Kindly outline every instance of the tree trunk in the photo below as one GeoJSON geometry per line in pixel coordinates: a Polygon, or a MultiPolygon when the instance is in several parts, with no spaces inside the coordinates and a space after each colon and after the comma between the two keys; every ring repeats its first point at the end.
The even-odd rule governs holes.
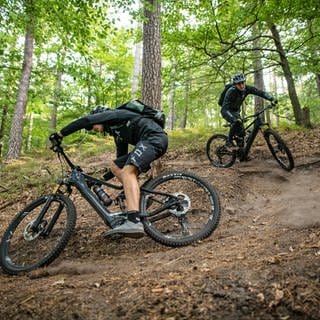
{"type": "MultiPolygon", "coordinates": [[[[143,50],[142,73],[142,101],[146,104],[161,110],[161,48],[160,25],[160,1],[154,0],[146,0],[144,10],[144,14],[145,20],[143,24],[143,50]]],[[[153,161],[152,170],[152,176],[157,176],[161,170],[161,164],[160,160],[153,161]]]]}
{"type": "Polygon", "coordinates": [[[188,115],[189,98],[190,88],[190,80],[189,73],[186,80],[184,96],[184,104],[183,113],[182,115],[180,127],[183,129],[187,128],[186,127],[188,115]]]}
{"type": "Polygon", "coordinates": [[[52,131],[56,131],[57,115],[57,110],[59,103],[61,90],[62,82],[62,71],[60,70],[57,71],[57,76],[56,87],[54,93],[54,99],[52,107],[51,114],[50,128],[52,131]]]}
{"type": "Polygon", "coordinates": [[[279,33],[275,24],[273,23],[269,23],[269,28],[272,34],[274,42],[280,57],[281,64],[287,84],[288,90],[289,95],[293,109],[296,124],[305,126],[305,124],[303,120],[301,108],[299,100],[296,91],[294,82],[287,57],[282,45],[279,33]]]}
{"type": "MultiPolygon", "coordinates": [[[[278,86],[277,80],[275,72],[273,72],[272,75],[273,85],[275,92],[277,92],[278,86]]],[[[280,122],[280,118],[278,112],[276,112],[275,115],[276,121],[276,125],[279,126],[280,122]]],[[[268,112],[269,118],[267,119],[269,123],[271,123],[270,120],[270,113],[268,109],[268,112]]],[[[283,90],[281,91],[284,92],[285,90],[285,86],[282,86],[283,90]]],[[[283,80],[282,83],[283,85],[283,80]]]]}
{"type": "Polygon", "coordinates": [[[148,105],[161,109],[161,65],[160,20],[160,2],[156,0],[147,0],[144,10],[144,15],[146,19],[143,24],[143,53],[142,76],[142,101],[148,105]]]}
{"type": "Polygon", "coordinates": [[[308,107],[304,107],[302,110],[303,115],[303,119],[304,125],[306,128],[312,128],[312,126],[310,118],[310,109],[308,107]]]}
{"type": "Polygon", "coordinates": [[[141,72],[141,58],[142,42],[140,42],[135,45],[135,46],[134,67],[133,72],[131,96],[132,99],[136,99],[139,91],[139,83],[141,72]]]}
{"type": "Polygon", "coordinates": [[[316,74],[316,81],[318,94],[320,97],[320,73],[316,74]]]}
{"type": "Polygon", "coordinates": [[[176,80],[176,61],[174,61],[172,65],[171,79],[170,82],[170,89],[168,99],[169,112],[168,117],[168,129],[173,130],[175,121],[175,107],[174,100],[175,96],[176,80]]]}
{"type": "MultiPolygon", "coordinates": [[[[261,90],[265,90],[264,82],[263,77],[263,69],[262,62],[260,54],[260,51],[255,50],[257,51],[254,51],[255,58],[254,63],[254,83],[255,87],[261,90]]],[[[258,96],[254,96],[255,106],[255,110],[256,112],[262,110],[264,105],[264,99],[258,96]]],[[[259,39],[257,36],[253,42],[253,46],[255,47],[259,47],[259,39]]],[[[257,25],[255,24],[253,29],[255,34],[258,33],[257,25]]]]}
{"type": "Polygon", "coordinates": [[[1,120],[0,127],[0,157],[2,157],[3,145],[2,138],[3,140],[4,134],[4,133],[6,121],[8,110],[8,105],[3,105],[1,120]]]}
{"type": "Polygon", "coordinates": [[[27,150],[30,151],[32,144],[32,139],[33,135],[32,135],[34,119],[34,114],[32,113],[30,113],[29,118],[29,127],[28,131],[27,146],[27,150]]]}
{"type": "Polygon", "coordinates": [[[32,32],[32,25],[31,20],[26,28],[25,44],[24,51],[24,58],[21,78],[20,81],[17,99],[15,110],[12,121],[8,150],[7,156],[7,160],[18,159],[20,156],[22,145],[23,122],[26,109],[28,94],[29,87],[32,68],[33,50],[33,45],[34,40],[32,32]]]}

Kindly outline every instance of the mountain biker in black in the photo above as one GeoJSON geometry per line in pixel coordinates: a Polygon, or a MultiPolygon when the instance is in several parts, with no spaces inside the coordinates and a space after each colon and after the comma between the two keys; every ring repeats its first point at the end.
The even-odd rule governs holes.
{"type": "Polygon", "coordinates": [[[149,171],[151,162],[160,157],[167,151],[168,141],[167,135],[161,127],[153,120],[124,109],[120,110],[107,108],[98,106],[86,116],[72,122],[56,133],[52,134],[56,139],[60,139],[82,129],[93,130],[97,132],[106,132],[115,138],[116,150],[116,157],[111,166],[111,171],[120,181],[123,185],[127,203],[128,220],[124,223],[107,232],[106,235],[119,234],[135,237],[139,237],[144,235],[144,229],[139,216],[139,210],[140,190],[137,177],[142,172],[149,171]],[[135,146],[133,150],[128,153],[128,148],[129,144],[135,146]]]}
{"type": "Polygon", "coordinates": [[[253,86],[246,85],[246,80],[245,76],[241,73],[234,75],[232,85],[227,91],[224,98],[221,110],[221,114],[224,119],[228,121],[231,125],[229,133],[229,144],[231,147],[231,142],[234,135],[244,138],[244,129],[240,117],[241,106],[247,95],[252,94],[263,98],[276,103],[275,99],[267,93],[258,89],[253,86]]]}

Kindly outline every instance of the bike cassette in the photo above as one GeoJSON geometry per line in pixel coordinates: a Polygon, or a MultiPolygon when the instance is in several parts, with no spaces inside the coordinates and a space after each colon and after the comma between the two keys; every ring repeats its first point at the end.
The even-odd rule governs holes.
{"type": "Polygon", "coordinates": [[[174,209],[169,209],[169,212],[174,215],[177,216],[181,216],[186,214],[190,208],[191,206],[191,202],[190,198],[186,194],[178,192],[179,193],[174,193],[173,196],[174,196],[178,199],[178,203],[177,206],[176,204],[174,209]]]}

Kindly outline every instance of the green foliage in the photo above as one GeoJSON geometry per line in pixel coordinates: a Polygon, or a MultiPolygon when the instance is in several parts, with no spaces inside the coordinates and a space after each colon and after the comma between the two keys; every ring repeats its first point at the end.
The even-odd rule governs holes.
{"type": "Polygon", "coordinates": [[[44,157],[44,153],[38,154],[34,153],[28,157],[22,157],[17,161],[4,165],[0,164],[0,178],[2,182],[1,185],[1,200],[5,201],[14,198],[17,200],[22,196],[22,194],[28,192],[30,197],[34,198],[43,193],[49,193],[51,188],[55,185],[58,167],[51,167],[48,159],[44,157]],[[37,161],[34,160],[36,156],[37,161]]]}
{"type": "Polygon", "coordinates": [[[64,144],[69,152],[73,154],[77,154],[77,156],[82,157],[87,157],[92,156],[96,154],[100,154],[107,151],[112,151],[116,149],[114,143],[113,138],[109,137],[105,137],[100,134],[86,134],[75,134],[71,136],[67,137],[63,140],[64,144]]]}
{"type": "Polygon", "coordinates": [[[181,129],[177,129],[169,132],[169,149],[174,150],[180,148],[190,151],[194,150],[198,150],[204,147],[208,139],[214,132],[210,129],[202,127],[203,128],[181,129]]]}
{"type": "MultiPolygon", "coordinates": [[[[283,80],[283,72],[279,66],[279,58],[267,27],[267,22],[274,22],[279,28],[283,45],[288,57],[302,107],[309,107],[312,123],[319,123],[319,93],[316,87],[315,74],[319,72],[319,40],[320,34],[319,1],[311,0],[304,2],[297,0],[288,1],[260,0],[236,2],[232,1],[184,1],[161,1],[162,11],[161,28],[163,68],[162,73],[163,94],[162,105],[167,115],[169,110],[168,97],[174,84],[175,129],[181,127],[185,117],[187,130],[223,130],[220,112],[217,101],[223,87],[235,72],[242,70],[248,75],[249,82],[253,83],[255,54],[257,50],[261,57],[265,74],[271,73],[283,80]],[[259,36],[259,49],[254,50],[255,35],[259,36]]],[[[46,148],[48,135],[52,132],[50,121],[53,107],[57,107],[57,129],[88,113],[95,104],[115,106],[130,99],[133,64],[133,46],[141,36],[141,31],[125,28],[120,18],[110,14],[111,8],[115,11],[119,8],[137,22],[141,22],[141,11],[133,5],[133,0],[102,1],[94,0],[68,1],[41,0],[34,2],[33,10],[36,42],[34,62],[23,133],[23,149],[25,153],[46,148]],[[62,73],[62,84],[59,90],[57,86],[58,72],[62,73]],[[31,150],[26,149],[31,138],[31,150]],[[33,118],[32,129],[30,123],[31,114],[33,118]]],[[[8,105],[8,113],[4,122],[4,134],[2,138],[5,154],[20,77],[26,19],[23,0],[3,0],[1,4],[0,49],[0,110],[4,105],[8,105]]],[[[272,91],[277,92],[281,100],[280,115],[292,118],[292,109],[286,87],[277,88],[269,77],[267,84],[272,91]]],[[[68,137],[70,144],[83,146],[87,142],[97,143],[91,135],[81,132],[68,137]]],[[[189,135],[186,130],[180,139],[188,139],[189,135]]],[[[280,125],[286,125],[287,120],[280,117],[280,125]]],[[[0,112],[0,121],[4,120],[0,112]]]]}
{"type": "MultiPolygon", "coordinates": [[[[306,11],[299,0],[281,2],[273,0],[263,1],[257,0],[238,3],[230,1],[181,1],[163,5],[163,26],[162,37],[164,41],[164,55],[170,57],[170,61],[174,61],[177,66],[176,76],[179,88],[184,86],[179,83],[191,81],[191,87],[188,93],[188,105],[193,109],[194,105],[202,106],[202,112],[196,112],[192,114],[188,108],[188,126],[193,126],[198,121],[203,123],[202,115],[207,113],[207,108],[211,105],[213,117],[208,121],[218,122],[214,104],[217,100],[223,84],[227,83],[235,72],[240,71],[250,74],[255,72],[256,53],[260,54],[264,70],[273,72],[282,77],[284,72],[280,67],[280,57],[276,49],[267,27],[267,22],[272,22],[279,26],[282,42],[291,67],[294,72],[294,80],[299,75],[304,75],[319,70],[319,26],[319,4],[311,0],[306,11]],[[199,98],[208,101],[205,103],[199,103],[199,98]],[[254,43],[258,37],[259,43],[254,43]]],[[[175,94],[175,101],[177,118],[185,112],[179,100],[186,100],[185,95],[175,94]]],[[[168,70],[165,75],[169,82],[166,90],[170,90],[171,73],[169,67],[173,64],[168,64],[168,70]]],[[[288,92],[285,97],[289,101],[288,92]]],[[[302,86],[303,79],[299,79],[302,86]]],[[[314,89],[316,83],[312,82],[314,89]]]]}

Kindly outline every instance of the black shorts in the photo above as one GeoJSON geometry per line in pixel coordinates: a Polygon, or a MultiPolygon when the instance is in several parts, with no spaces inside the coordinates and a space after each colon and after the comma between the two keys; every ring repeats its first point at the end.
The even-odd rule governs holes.
{"type": "Polygon", "coordinates": [[[164,133],[156,133],[140,141],[136,144],[134,148],[131,152],[116,159],[114,162],[119,168],[123,168],[124,166],[129,164],[133,165],[138,168],[139,172],[146,172],[151,168],[150,165],[153,161],[161,157],[166,152],[168,145],[168,136],[164,133]]]}

